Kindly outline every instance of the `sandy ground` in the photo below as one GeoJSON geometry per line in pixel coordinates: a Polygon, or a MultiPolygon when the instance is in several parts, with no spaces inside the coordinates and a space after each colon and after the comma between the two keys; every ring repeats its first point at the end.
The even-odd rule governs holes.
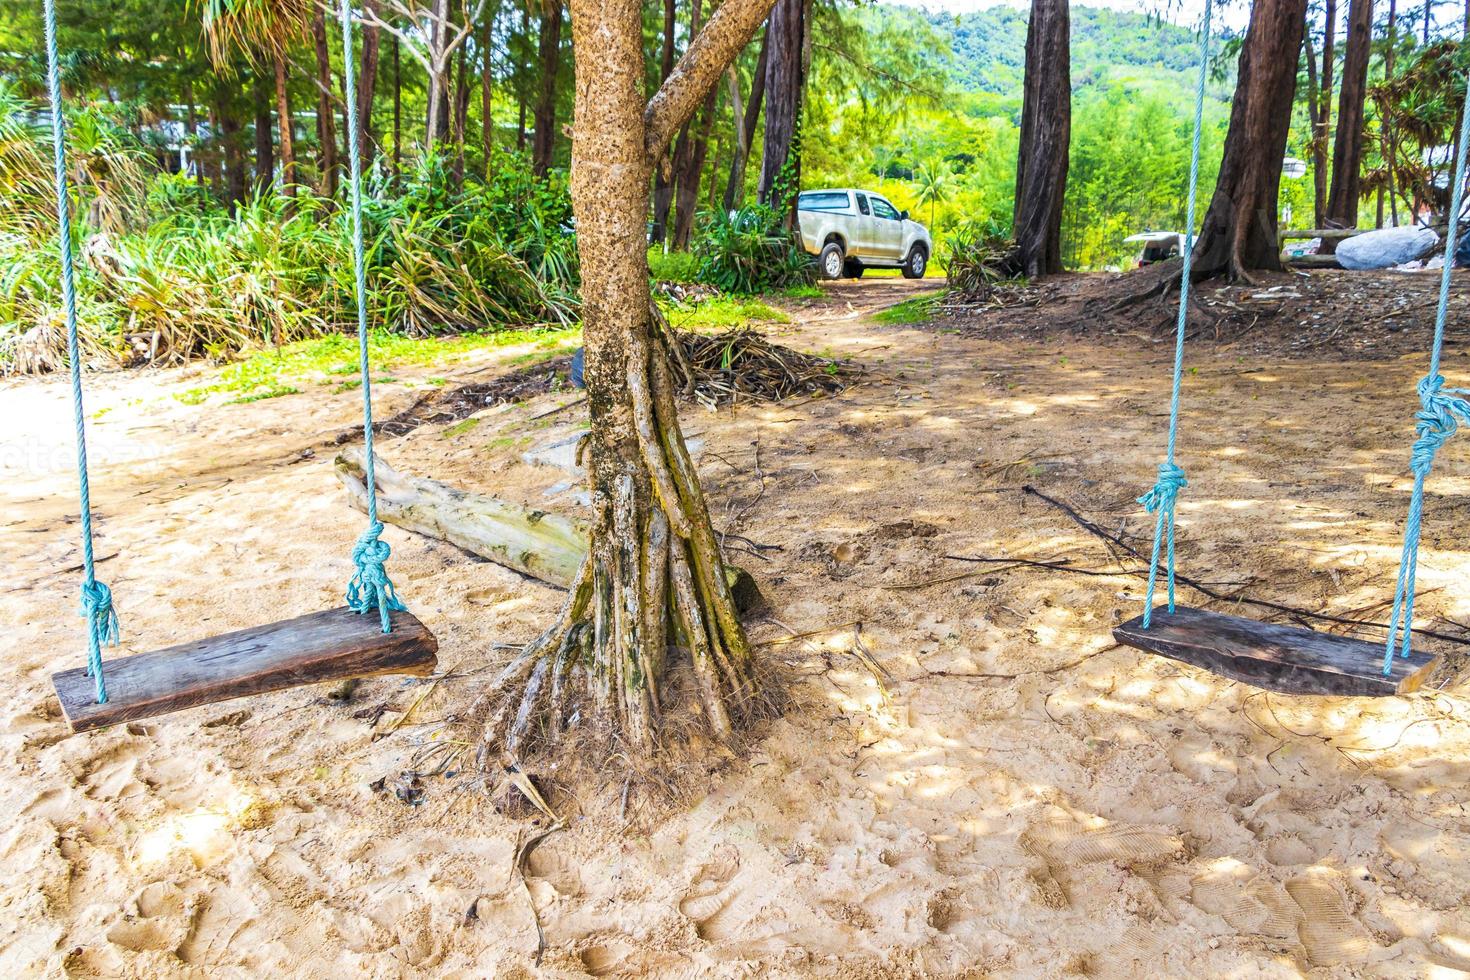
{"type": "MultiPolygon", "coordinates": [[[[434,684],[375,678],[345,707],[301,689],[68,738],[47,675],[82,660],[67,393],[51,380],[0,386],[3,523],[6,684],[0,701],[0,976],[1128,976],[1454,976],[1470,970],[1470,691],[1459,655],[1423,694],[1375,701],[1275,697],[1112,644],[1109,628],[1140,608],[1138,578],[962,563],[945,555],[1033,558],[1118,573],[1103,543],[1021,486],[1032,485],[1142,546],[1149,526],[1133,499],[1151,483],[1162,445],[1168,343],[986,340],[943,330],[878,326],[865,314],[909,287],[880,280],[840,286],[776,337],[791,346],[861,358],[875,378],[833,400],[690,414],[718,525],[779,549],[748,563],[772,604],[751,632],[792,674],[793,710],[755,733],[748,756],[717,761],[704,794],[675,804],[648,789],[564,789],[557,802],[574,819],[534,853],[525,883],[510,872],[518,841],[535,828],[443,778],[426,779],[418,807],[369,788],[448,732],[501,662],[555,612],[558,592],[391,527],[392,574],[458,676],[434,684]],[[858,637],[892,675],[885,692],[851,652],[858,637]],[[545,929],[547,951],[537,964],[533,906],[545,929]]],[[[101,377],[90,398],[103,578],[116,590],[129,653],[337,604],[360,523],[334,479],[325,440],[354,420],[353,394],[299,395],[239,406],[184,406],[169,394],[197,381],[172,372],[101,377]]],[[[1181,458],[1192,482],[1181,501],[1181,568],[1201,578],[1308,609],[1381,618],[1396,567],[1413,394],[1424,359],[1272,363],[1228,348],[1193,348],[1181,458]]],[[[521,463],[522,448],[575,432],[578,409],[530,421],[569,398],[549,394],[454,429],[425,427],[381,447],[399,469],[573,512],[563,473],[521,463]]],[[[1420,623],[1454,634],[1470,619],[1470,456],[1453,441],[1432,481],[1421,571],[1420,623]]],[[[1447,363],[1452,382],[1470,382],[1470,358],[1456,348],[1447,363]]],[[[393,384],[382,389],[388,411],[415,393],[393,384]]],[[[422,371],[456,378],[486,362],[422,371]]]]}

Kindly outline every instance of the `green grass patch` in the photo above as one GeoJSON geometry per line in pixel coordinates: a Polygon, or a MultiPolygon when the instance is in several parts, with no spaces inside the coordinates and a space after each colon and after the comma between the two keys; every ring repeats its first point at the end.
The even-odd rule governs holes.
{"type": "Polygon", "coordinates": [[[720,330],[749,325],[753,322],[780,323],[789,323],[790,319],[784,312],[758,299],[734,296],[718,296],[692,307],[688,307],[660,300],[660,305],[672,326],[688,330],[709,329],[720,330]]]}
{"type": "MultiPolygon", "coordinates": [[[[182,391],[174,397],[186,404],[199,404],[217,396],[226,396],[227,403],[241,403],[299,393],[303,384],[330,385],[342,392],[359,387],[356,337],[345,334],[332,334],[253,353],[221,370],[213,382],[182,391]]],[[[476,351],[533,343],[543,357],[549,357],[575,344],[580,336],[580,327],[478,331],[437,338],[412,338],[386,331],[371,332],[368,350],[374,369],[383,370],[456,361],[476,351]]],[[[386,373],[374,379],[387,384],[398,380],[386,373]]],[[[430,378],[426,384],[444,385],[444,378],[430,378]]]]}
{"type": "Polygon", "coordinates": [[[876,322],[892,325],[901,325],[922,323],[932,319],[942,294],[934,294],[909,299],[879,311],[873,316],[876,322]]]}
{"type": "Polygon", "coordinates": [[[775,295],[785,298],[794,299],[821,299],[825,294],[821,287],[813,284],[803,284],[787,287],[778,291],[775,295]]]}

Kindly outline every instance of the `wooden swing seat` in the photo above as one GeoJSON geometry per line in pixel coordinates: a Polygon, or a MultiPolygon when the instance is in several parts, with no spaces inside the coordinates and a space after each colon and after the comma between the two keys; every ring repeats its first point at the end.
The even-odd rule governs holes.
{"type": "Polygon", "coordinates": [[[1383,644],[1176,605],[1172,615],[1165,606],[1154,608],[1150,629],[1144,630],[1141,615],[1115,628],[1114,636],[1120,643],[1188,664],[1261,689],[1295,695],[1386,696],[1410,693],[1419,688],[1438,663],[1439,657],[1413,650],[1408,658],[1394,656],[1391,675],[1382,674],[1383,644]]]}
{"type": "Polygon", "coordinates": [[[312,684],[382,674],[428,675],[436,668],[437,639],[410,612],[391,613],[392,633],[383,633],[378,613],[358,614],[344,607],[104,662],[108,702],[97,704],[93,679],[81,668],[57,672],[52,679],[67,721],[75,733],[201,705],[312,684]]]}

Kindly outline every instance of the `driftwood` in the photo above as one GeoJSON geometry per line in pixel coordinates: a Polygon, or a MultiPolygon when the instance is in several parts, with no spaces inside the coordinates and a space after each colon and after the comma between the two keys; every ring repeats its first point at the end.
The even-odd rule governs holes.
{"type": "MultiPolygon", "coordinates": [[[[399,473],[378,456],[375,465],[379,518],[384,522],[454,545],[472,554],[559,588],[570,588],[587,554],[586,525],[562,516],[461,489],[431,479],[399,473]]],[[[354,447],[338,454],[334,466],[355,508],[366,510],[362,452],[354,447]]],[[[749,574],[730,565],[725,571],[740,612],[753,610],[760,602],[759,590],[749,574]]]]}

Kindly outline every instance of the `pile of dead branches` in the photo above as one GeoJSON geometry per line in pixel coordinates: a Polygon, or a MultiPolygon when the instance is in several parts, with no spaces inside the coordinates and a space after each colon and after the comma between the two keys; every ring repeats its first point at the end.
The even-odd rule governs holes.
{"type": "Polygon", "coordinates": [[[716,335],[676,332],[672,359],[676,382],[685,396],[711,409],[745,400],[773,402],[799,395],[834,394],[845,390],[861,376],[862,370],[856,364],[799,352],[770,342],[764,335],[746,328],[736,328],[716,335]]]}

